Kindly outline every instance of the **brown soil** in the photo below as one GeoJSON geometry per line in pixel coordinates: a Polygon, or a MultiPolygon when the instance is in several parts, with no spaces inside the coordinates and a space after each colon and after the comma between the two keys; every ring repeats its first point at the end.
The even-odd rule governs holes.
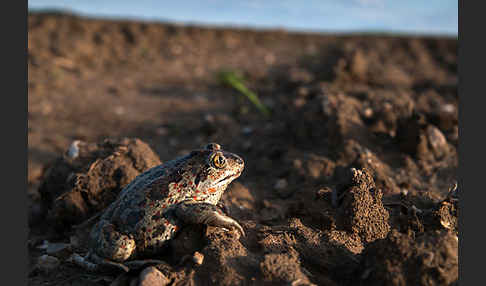
{"type": "Polygon", "coordinates": [[[457,39],[425,37],[365,36],[346,36],[174,26],[167,24],[83,19],[71,15],[31,14],[28,19],[28,73],[29,235],[29,285],[109,285],[118,277],[116,285],[128,285],[139,273],[89,273],[67,262],[64,254],[59,256],[60,264],[55,271],[45,271],[35,265],[45,251],[39,248],[43,241],[71,243],[69,250],[83,252],[82,227],[72,228],[104,208],[129,181],[144,170],[211,142],[218,142],[225,149],[241,155],[247,163],[243,175],[229,187],[223,199],[231,216],[240,221],[247,235],[239,238],[235,233],[212,227],[184,229],[172,243],[170,251],[160,255],[168,264],[156,266],[173,285],[456,285],[458,276],[457,235],[458,201],[445,197],[457,178],[458,153],[457,39]],[[218,80],[217,73],[223,70],[236,70],[245,77],[248,88],[256,92],[272,113],[267,118],[245,98],[218,80]],[[66,153],[73,140],[81,140],[79,156],[74,159],[66,153]],[[202,254],[202,264],[195,263],[191,257],[196,250],[202,254]]]}

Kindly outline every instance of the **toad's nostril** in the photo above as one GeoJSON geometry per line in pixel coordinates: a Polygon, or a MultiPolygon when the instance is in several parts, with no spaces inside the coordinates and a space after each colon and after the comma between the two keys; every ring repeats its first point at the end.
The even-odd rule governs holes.
{"type": "Polygon", "coordinates": [[[240,158],[238,157],[237,156],[235,161],[239,164],[243,164],[243,160],[240,158]]]}

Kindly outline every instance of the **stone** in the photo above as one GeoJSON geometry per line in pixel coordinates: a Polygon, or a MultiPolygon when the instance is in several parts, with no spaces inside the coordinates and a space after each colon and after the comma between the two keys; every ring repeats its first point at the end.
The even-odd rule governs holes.
{"type": "Polygon", "coordinates": [[[71,253],[71,245],[66,243],[49,243],[47,247],[46,252],[49,255],[54,256],[60,258],[64,257],[68,257],[71,253]]]}
{"type": "Polygon", "coordinates": [[[37,261],[36,268],[40,270],[45,273],[49,273],[53,271],[59,267],[60,263],[59,259],[53,256],[48,255],[44,255],[40,256],[37,261]]]}
{"type": "Polygon", "coordinates": [[[152,266],[145,268],[140,274],[139,279],[139,286],[164,286],[169,284],[170,280],[156,268],[152,266]]]}
{"type": "Polygon", "coordinates": [[[204,259],[204,255],[203,254],[199,252],[195,252],[193,255],[193,262],[198,265],[201,265],[202,264],[204,259]]]}

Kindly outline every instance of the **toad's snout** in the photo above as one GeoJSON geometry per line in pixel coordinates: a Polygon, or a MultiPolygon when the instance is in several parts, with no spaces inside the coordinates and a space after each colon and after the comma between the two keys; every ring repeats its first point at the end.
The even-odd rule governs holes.
{"type": "Polygon", "coordinates": [[[232,158],[235,163],[236,167],[239,171],[240,174],[243,171],[244,167],[244,160],[239,156],[235,154],[231,154],[232,158]]]}

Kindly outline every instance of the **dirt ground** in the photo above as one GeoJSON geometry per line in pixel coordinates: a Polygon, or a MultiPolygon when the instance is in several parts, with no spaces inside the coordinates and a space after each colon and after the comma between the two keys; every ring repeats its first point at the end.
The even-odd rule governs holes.
{"type": "Polygon", "coordinates": [[[374,35],[329,35],[209,28],[142,22],[96,20],[61,14],[30,14],[28,20],[28,105],[29,285],[129,285],[137,281],[139,273],[90,273],[68,262],[66,250],[49,252],[55,266],[49,271],[45,266],[46,242],[69,244],[67,252],[84,249],[78,237],[82,235],[72,227],[104,208],[129,181],[142,171],[214,141],[245,159],[244,174],[230,185],[223,198],[230,214],[242,224],[248,235],[239,238],[233,233],[219,229],[183,230],[172,246],[172,253],[160,255],[169,264],[156,266],[170,285],[457,285],[458,273],[457,193],[447,197],[457,178],[458,158],[457,38],[374,35]],[[262,114],[248,99],[220,81],[217,74],[222,71],[234,71],[244,77],[245,83],[272,112],[268,117],[262,114]],[[64,155],[74,140],[82,140],[82,154],[75,160],[64,155]],[[177,258],[198,251],[203,258],[202,264],[191,262],[178,263],[177,258]]]}

